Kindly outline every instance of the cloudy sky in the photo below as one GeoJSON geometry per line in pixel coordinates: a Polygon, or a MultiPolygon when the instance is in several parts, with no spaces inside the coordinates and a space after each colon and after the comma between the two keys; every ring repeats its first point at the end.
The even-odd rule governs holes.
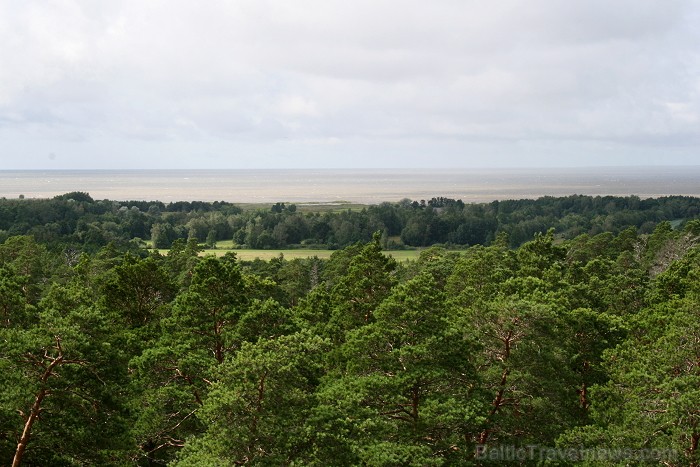
{"type": "Polygon", "coordinates": [[[0,0],[0,169],[143,168],[394,167],[470,167],[700,164],[700,2],[689,0],[501,0],[497,1],[445,0],[424,1],[348,0],[210,0],[203,2],[176,0],[0,0]]]}

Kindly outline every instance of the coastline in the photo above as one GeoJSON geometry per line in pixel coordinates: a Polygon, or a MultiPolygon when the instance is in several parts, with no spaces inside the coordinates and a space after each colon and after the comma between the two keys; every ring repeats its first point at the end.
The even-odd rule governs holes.
{"type": "Polygon", "coordinates": [[[576,194],[596,196],[612,195],[621,196],[635,195],[644,198],[675,195],[700,196],[700,166],[661,166],[657,167],[620,167],[477,169],[358,169],[178,170],[0,170],[0,197],[48,198],[71,191],[89,192],[94,199],[181,201],[226,201],[236,203],[259,203],[290,202],[304,204],[327,203],[377,204],[385,201],[394,202],[407,198],[418,200],[441,196],[462,200],[469,203],[478,203],[509,199],[530,199],[546,196],[566,196],[576,194]]]}

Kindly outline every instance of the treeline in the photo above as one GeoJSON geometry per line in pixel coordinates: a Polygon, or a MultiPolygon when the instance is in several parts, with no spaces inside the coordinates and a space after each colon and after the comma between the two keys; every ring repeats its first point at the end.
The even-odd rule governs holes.
{"type": "Polygon", "coordinates": [[[278,203],[267,209],[244,210],[228,202],[163,202],[94,200],[87,193],[73,192],[51,199],[0,199],[0,240],[16,235],[31,235],[39,242],[52,245],[57,249],[71,248],[93,252],[111,242],[121,246],[151,240],[155,248],[170,248],[175,240],[195,239],[212,247],[221,241],[228,241],[241,248],[267,249],[297,247],[339,249],[359,241],[368,242],[376,231],[382,232],[381,246],[388,249],[429,246],[438,244],[450,247],[491,244],[500,233],[507,233],[511,248],[530,240],[535,233],[554,228],[558,237],[570,239],[584,233],[594,235],[603,232],[617,233],[632,225],[641,233],[650,233],[659,222],[670,221],[677,223],[697,218],[700,214],[700,198],[675,196],[643,200],[635,196],[626,197],[574,195],[562,198],[546,197],[534,200],[515,200],[473,204],[446,198],[416,201],[407,200],[368,206],[362,209],[319,212],[302,211],[293,204],[278,203]]]}
{"type": "Polygon", "coordinates": [[[505,233],[487,245],[456,252],[434,247],[423,251],[418,261],[400,264],[381,253],[381,235],[333,253],[329,260],[316,259],[239,262],[234,255],[200,257],[196,240],[180,242],[166,255],[124,252],[113,245],[77,257],[53,252],[30,236],[10,236],[0,247],[0,463],[34,465],[260,465],[349,466],[504,465],[518,451],[517,465],[698,465],[700,432],[700,221],[676,229],[663,221],[648,235],[631,228],[556,242],[550,229],[513,250],[505,233]]]}

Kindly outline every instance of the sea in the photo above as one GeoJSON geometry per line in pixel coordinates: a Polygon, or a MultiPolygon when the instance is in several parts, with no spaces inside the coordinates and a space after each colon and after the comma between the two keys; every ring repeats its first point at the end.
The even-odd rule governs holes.
{"type": "Polygon", "coordinates": [[[94,199],[127,200],[192,201],[224,201],[236,203],[260,203],[291,202],[303,204],[326,203],[345,203],[376,204],[404,199],[419,200],[442,196],[474,203],[508,199],[538,198],[543,196],[590,195],[636,195],[643,198],[677,195],[700,196],[700,166],[693,166],[547,168],[473,169],[325,169],[221,170],[0,170],[0,198],[47,198],[73,191],[88,192],[94,199]]]}

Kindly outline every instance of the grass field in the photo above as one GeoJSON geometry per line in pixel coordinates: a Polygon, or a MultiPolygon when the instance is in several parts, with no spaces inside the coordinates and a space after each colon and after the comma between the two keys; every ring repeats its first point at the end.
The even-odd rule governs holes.
{"type": "MultiPolygon", "coordinates": [[[[267,250],[245,249],[205,249],[200,255],[209,255],[222,256],[229,252],[234,252],[239,260],[250,261],[260,259],[266,261],[277,257],[281,254],[287,259],[317,257],[321,259],[328,259],[334,251],[330,250],[292,249],[267,250]]],[[[384,251],[385,254],[393,257],[400,262],[411,260],[416,260],[419,256],[421,250],[401,250],[399,251],[384,251]]],[[[162,255],[167,255],[168,250],[158,250],[162,255]]]]}
{"type": "MultiPolygon", "coordinates": [[[[321,259],[328,259],[334,251],[330,250],[291,249],[269,250],[244,249],[230,250],[225,250],[217,249],[215,250],[204,250],[202,255],[212,254],[218,256],[222,256],[228,252],[232,252],[236,253],[238,259],[246,261],[257,259],[266,260],[264,261],[279,257],[281,253],[288,260],[299,258],[317,257],[321,259]]],[[[419,256],[420,250],[402,250],[400,251],[384,251],[385,254],[401,262],[411,260],[416,260],[419,256]]]]}

